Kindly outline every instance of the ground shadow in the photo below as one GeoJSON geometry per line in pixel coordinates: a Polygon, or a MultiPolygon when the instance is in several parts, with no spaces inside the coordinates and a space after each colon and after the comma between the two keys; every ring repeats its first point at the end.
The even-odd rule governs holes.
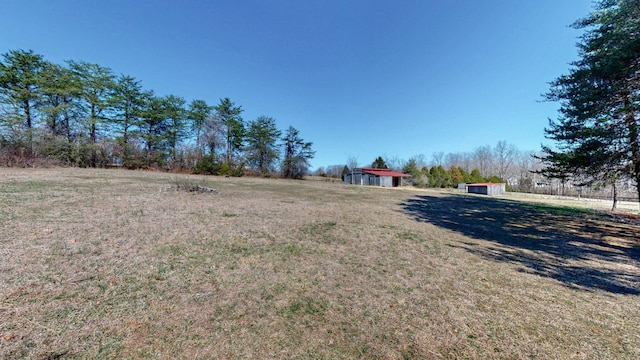
{"type": "Polygon", "coordinates": [[[493,260],[517,264],[521,266],[520,270],[555,279],[570,287],[588,290],[600,290],[618,294],[640,295],[640,226],[618,222],[606,216],[551,206],[531,204],[488,197],[454,194],[443,196],[421,195],[401,203],[403,211],[418,221],[425,222],[460,233],[474,239],[490,241],[486,243],[471,241],[452,245],[493,260]]]}

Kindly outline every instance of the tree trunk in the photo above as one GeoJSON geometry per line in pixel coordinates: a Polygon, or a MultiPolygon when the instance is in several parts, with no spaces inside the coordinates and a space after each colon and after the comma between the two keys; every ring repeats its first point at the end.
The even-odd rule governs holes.
{"type": "Polygon", "coordinates": [[[196,134],[196,159],[195,164],[202,158],[201,139],[200,132],[201,134],[201,128],[199,127],[197,127],[196,134]]]}
{"type": "Polygon", "coordinates": [[[229,127],[227,130],[227,144],[226,157],[226,161],[227,165],[231,165],[231,135],[229,127]]]}
{"type": "MultiPolygon", "coordinates": [[[[95,105],[91,104],[91,110],[90,117],[91,115],[90,126],[90,135],[91,145],[95,145],[97,141],[97,124],[96,126],[97,119],[95,105]]],[[[96,146],[92,146],[91,151],[91,167],[97,167],[97,153],[95,147],[96,146]]]]}
{"type": "MultiPolygon", "coordinates": [[[[633,173],[634,177],[636,181],[636,187],[638,196],[639,206],[640,204],[640,146],[639,142],[640,140],[640,136],[637,122],[634,113],[630,111],[626,115],[626,122],[628,130],[629,138],[629,142],[632,159],[633,173]]],[[[629,105],[628,100],[626,105],[629,105]]]]}
{"type": "Polygon", "coordinates": [[[30,156],[33,152],[33,146],[32,141],[33,143],[32,121],[31,109],[29,101],[28,100],[24,102],[24,108],[26,120],[27,132],[27,140],[28,144],[29,154],[30,156]]]}
{"type": "Polygon", "coordinates": [[[64,117],[64,128],[65,134],[67,141],[69,144],[72,142],[71,135],[71,122],[68,109],[70,102],[66,97],[63,97],[63,101],[64,109],[63,107],[64,117]]]}
{"type": "Polygon", "coordinates": [[[614,181],[613,186],[613,198],[612,211],[614,211],[617,209],[618,195],[617,186],[617,182],[614,181]]]}

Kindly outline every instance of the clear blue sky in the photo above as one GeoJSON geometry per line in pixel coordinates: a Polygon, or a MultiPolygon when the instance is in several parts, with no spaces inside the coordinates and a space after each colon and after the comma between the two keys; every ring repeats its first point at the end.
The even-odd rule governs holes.
{"type": "Polygon", "coordinates": [[[412,155],[472,151],[477,147],[505,140],[523,150],[539,150],[549,118],[557,118],[557,104],[540,102],[542,93],[548,91],[548,82],[570,69],[568,63],[578,57],[575,46],[580,32],[568,26],[591,11],[591,0],[257,0],[201,1],[135,0],[104,1],[66,0],[3,0],[0,15],[0,53],[18,49],[31,49],[57,64],[67,60],[92,62],[111,68],[115,73],[133,76],[147,89],[162,95],[175,94],[188,100],[203,99],[214,105],[225,96],[244,108],[243,118],[250,121],[261,115],[273,116],[282,130],[291,125],[299,129],[304,140],[313,141],[316,152],[313,167],[345,163],[349,155],[357,158],[361,165],[369,164],[379,155],[408,159],[412,155]]]}

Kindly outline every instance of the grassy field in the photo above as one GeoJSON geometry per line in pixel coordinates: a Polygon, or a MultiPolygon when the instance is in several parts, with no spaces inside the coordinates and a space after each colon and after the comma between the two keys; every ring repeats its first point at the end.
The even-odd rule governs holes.
{"type": "Polygon", "coordinates": [[[244,178],[216,178],[114,170],[0,168],[0,359],[162,358],[207,359],[285,358],[290,359],[462,359],[466,358],[545,359],[639,359],[640,353],[640,226],[619,222],[588,209],[444,192],[356,187],[335,183],[244,178]],[[191,193],[167,188],[178,181],[190,181],[218,189],[219,193],[191,193]]]}

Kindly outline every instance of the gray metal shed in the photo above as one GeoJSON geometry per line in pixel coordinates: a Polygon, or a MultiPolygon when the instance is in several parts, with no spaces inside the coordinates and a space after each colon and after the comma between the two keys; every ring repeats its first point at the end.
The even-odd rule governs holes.
{"type": "Polygon", "coordinates": [[[506,190],[506,183],[475,183],[473,184],[467,184],[467,192],[472,193],[488,195],[501,195],[505,194],[506,190]]]}

